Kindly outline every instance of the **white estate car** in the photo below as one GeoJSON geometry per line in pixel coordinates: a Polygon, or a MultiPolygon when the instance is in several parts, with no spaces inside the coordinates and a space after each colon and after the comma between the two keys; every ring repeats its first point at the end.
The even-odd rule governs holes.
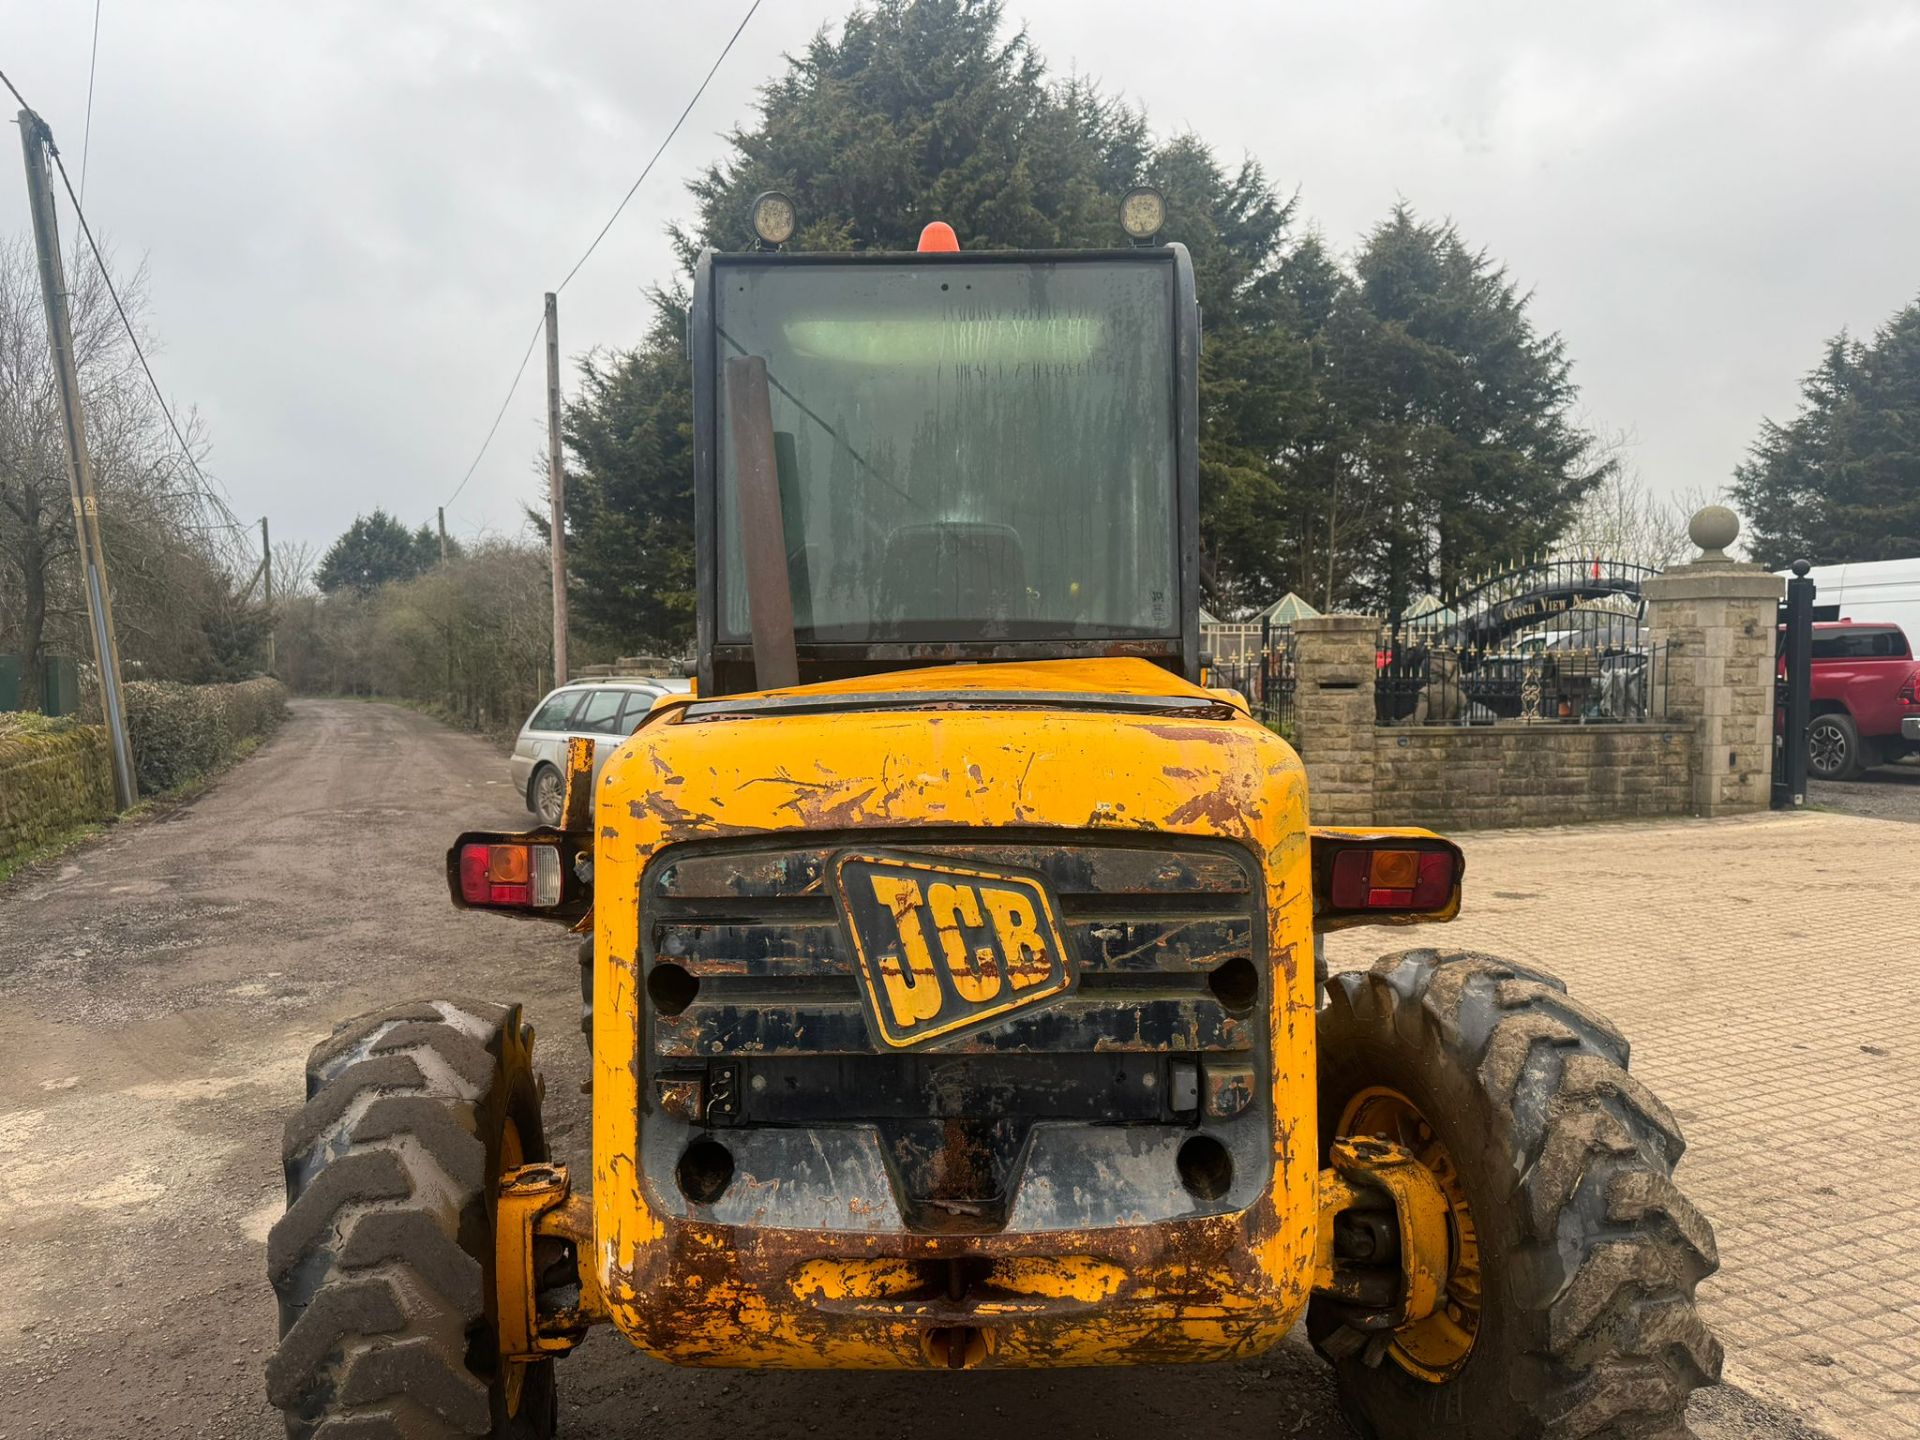
{"type": "Polygon", "coordinates": [[[546,696],[519,732],[510,757],[511,777],[529,808],[544,824],[557,825],[561,817],[568,740],[576,735],[596,740],[595,779],[608,755],[637,728],[659,695],[689,693],[690,680],[673,678],[611,677],[571,682],[546,696]]]}

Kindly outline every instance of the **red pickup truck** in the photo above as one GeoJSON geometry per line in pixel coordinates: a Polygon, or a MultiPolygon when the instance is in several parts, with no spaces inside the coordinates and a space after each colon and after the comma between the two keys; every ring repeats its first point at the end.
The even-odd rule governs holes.
{"type": "Polygon", "coordinates": [[[1920,672],[1905,634],[1897,625],[1843,620],[1814,623],[1811,662],[1811,718],[1808,730],[1809,770],[1814,779],[1849,780],[1868,768],[1920,751],[1920,672]]]}

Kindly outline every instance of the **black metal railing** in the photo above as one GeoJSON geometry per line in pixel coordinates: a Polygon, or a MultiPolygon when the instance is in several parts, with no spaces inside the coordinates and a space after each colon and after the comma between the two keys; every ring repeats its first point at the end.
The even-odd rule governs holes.
{"type": "Polygon", "coordinates": [[[1376,716],[1381,725],[1472,725],[1511,721],[1589,724],[1656,721],[1667,718],[1669,647],[1645,642],[1629,645],[1579,643],[1584,637],[1569,632],[1557,640],[1496,649],[1468,649],[1402,643],[1397,650],[1389,650],[1376,679],[1376,716]]]}
{"type": "Polygon", "coordinates": [[[1266,628],[1257,648],[1250,648],[1237,658],[1215,662],[1211,671],[1211,684],[1239,690],[1246,697],[1257,719],[1290,741],[1294,740],[1295,696],[1297,685],[1294,638],[1290,627],[1266,628]]]}
{"type": "Polygon", "coordinates": [[[1533,559],[1470,582],[1443,603],[1421,613],[1401,616],[1391,628],[1403,644],[1426,642],[1460,650],[1510,647],[1517,638],[1541,627],[1571,630],[1592,628],[1592,615],[1609,613],[1635,618],[1640,610],[1641,585],[1657,572],[1646,566],[1599,558],[1533,559]]]}
{"type": "Polygon", "coordinates": [[[1515,566],[1472,584],[1450,601],[1386,627],[1380,643],[1381,665],[1375,686],[1378,723],[1471,725],[1508,721],[1584,723],[1662,720],[1667,718],[1667,647],[1655,644],[1644,623],[1641,585],[1653,572],[1644,567],[1599,559],[1555,559],[1515,566]]]}

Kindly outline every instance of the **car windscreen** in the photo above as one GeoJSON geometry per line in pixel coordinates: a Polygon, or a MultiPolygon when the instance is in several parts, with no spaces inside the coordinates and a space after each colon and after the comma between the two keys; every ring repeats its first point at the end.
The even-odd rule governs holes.
{"type": "Polygon", "coordinates": [[[1174,309],[1172,265],[1118,260],[947,264],[729,264],[715,271],[715,430],[721,520],[719,638],[737,640],[750,632],[726,359],[747,354],[766,361],[796,636],[801,641],[1151,637],[1177,634],[1174,309]]]}

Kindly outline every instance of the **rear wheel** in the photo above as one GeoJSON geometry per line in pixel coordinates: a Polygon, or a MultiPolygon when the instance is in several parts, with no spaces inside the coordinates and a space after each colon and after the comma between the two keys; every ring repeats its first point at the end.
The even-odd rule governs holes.
{"type": "Polygon", "coordinates": [[[544,763],[536,768],[529,785],[529,807],[544,824],[558,827],[563,817],[565,794],[565,783],[561,772],[551,765],[544,763]]]}
{"type": "Polygon", "coordinates": [[[1843,713],[1817,715],[1810,723],[1807,734],[1810,772],[1821,780],[1844,781],[1856,778],[1863,768],[1864,762],[1861,740],[1851,717],[1843,713]]]}
{"type": "Polygon", "coordinates": [[[1332,1363],[1349,1417],[1370,1440],[1515,1440],[1548,1435],[1576,1440],[1671,1440],[1688,1434],[1684,1417],[1689,1392],[1718,1379],[1721,1349],[1694,1311],[1694,1287],[1718,1266],[1711,1228],[1671,1182],[1684,1143],[1670,1113],[1626,1070],[1627,1042],[1544,972],[1473,954],[1414,951],[1381,959],[1370,972],[1335,975],[1321,1020],[1321,1136],[1372,1135],[1405,1145],[1432,1171],[1449,1204],[1450,1262],[1445,1292],[1435,1314],[1391,1331],[1357,1329],[1336,1300],[1315,1296],[1307,1316],[1310,1339],[1332,1363]]]}
{"type": "Polygon", "coordinates": [[[521,1163],[545,1159],[537,1081],[531,1066],[532,1032],[516,1006],[434,1001],[402,1006],[350,1022],[312,1052],[307,1069],[308,1102],[287,1126],[283,1154],[289,1206],[268,1239],[269,1270],[280,1306],[280,1342],[267,1368],[268,1397],[283,1411],[292,1440],[449,1440],[454,1437],[548,1440],[557,1412],[551,1361],[508,1365],[497,1360],[494,1277],[494,1214],[500,1173],[521,1163]]]}

